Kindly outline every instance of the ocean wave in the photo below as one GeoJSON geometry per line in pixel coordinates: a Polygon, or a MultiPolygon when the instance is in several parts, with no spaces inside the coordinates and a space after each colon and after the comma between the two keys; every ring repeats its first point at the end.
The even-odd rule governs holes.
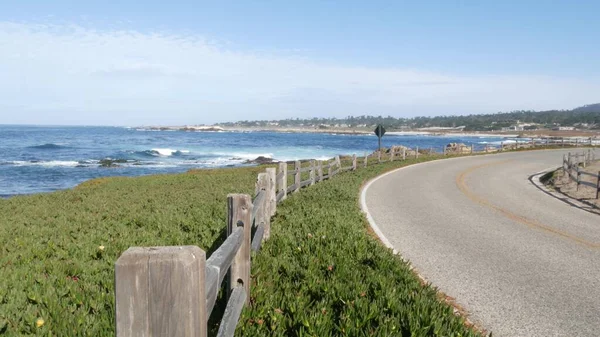
{"type": "Polygon", "coordinates": [[[52,150],[67,149],[68,147],[66,146],[53,143],[47,143],[45,144],[33,146],[32,146],[27,147],[31,149],[48,150],[52,150]]]}
{"type": "Polygon", "coordinates": [[[150,150],[134,151],[125,151],[128,153],[146,157],[164,157],[175,156],[186,155],[191,152],[188,150],[181,150],[166,148],[155,148],[150,150]]]}
{"type": "Polygon", "coordinates": [[[81,164],[77,161],[8,161],[6,162],[2,162],[1,165],[24,166],[33,166],[54,167],[75,167],[81,164]]]}
{"type": "Polygon", "coordinates": [[[208,154],[209,156],[218,157],[225,160],[232,160],[236,161],[243,160],[253,160],[259,157],[272,158],[273,158],[273,153],[244,153],[234,152],[228,153],[222,152],[219,152],[215,153],[210,153],[208,154]]]}
{"type": "Polygon", "coordinates": [[[177,155],[188,154],[191,152],[188,150],[180,150],[165,148],[156,148],[151,150],[152,153],[157,154],[161,156],[168,156],[177,155]]]}
{"type": "Polygon", "coordinates": [[[486,141],[478,142],[478,144],[482,144],[484,145],[486,144],[491,145],[495,145],[499,146],[505,144],[513,144],[517,142],[514,140],[507,139],[507,140],[500,141],[496,141],[488,142],[486,141]]]}

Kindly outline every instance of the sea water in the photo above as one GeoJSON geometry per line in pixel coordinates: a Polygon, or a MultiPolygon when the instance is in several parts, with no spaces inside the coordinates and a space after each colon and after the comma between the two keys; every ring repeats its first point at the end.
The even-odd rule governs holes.
{"type": "MultiPolygon", "coordinates": [[[[110,176],[137,176],[150,174],[183,172],[195,168],[209,168],[250,165],[245,162],[261,156],[280,161],[303,159],[316,159],[323,160],[341,154],[355,154],[362,156],[375,150],[378,144],[376,135],[351,135],[320,133],[232,132],[203,132],[161,131],[124,127],[100,127],[22,126],[0,125],[0,196],[4,197],[21,194],[28,194],[70,188],[88,179],[110,176]],[[120,160],[116,167],[103,167],[102,160],[120,160]]],[[[388,134],[383,137],[382,146],[399,145],[428,149],[432,147],[439,153],[447,143],[463,143],[481,150],[486,144],[495,144],[511,140],[493,137],[403,135],[388,134]]]]}

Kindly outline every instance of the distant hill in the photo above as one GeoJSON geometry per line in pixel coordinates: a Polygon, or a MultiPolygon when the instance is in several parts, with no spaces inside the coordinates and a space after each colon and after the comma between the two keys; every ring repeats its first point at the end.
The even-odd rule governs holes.
{"type": "Polygon", "coordinates": [[[574,109],[571,111],[578,112],[600,112],[600,103],[595,103],[597,104],[593,104],[585,105],[574,109]]]}
{"type": "Polygon", "coordinates": [[[600,103],[581,106],[572,110],[526,111],[501,112],[494,114],[477,114],[457,116],[445,116],[402,118],[375,116],[350,116],[343,118],[325,118],[297,119],[250,121],[242,121],[234,123],[222,123],[216,125],[225,126],[258,127],[278,126],[283,127],[308,127],[325,129],[345,127],[354,128],[369,128],[382,123],[387,129],[413,129],[433,127],[452,128],[461,128],[467,131],[495,131],[518,124],[531,124],[526,127],[532,129],[559,126],[575,126],[581,129],[600,129],[600,103]]]}

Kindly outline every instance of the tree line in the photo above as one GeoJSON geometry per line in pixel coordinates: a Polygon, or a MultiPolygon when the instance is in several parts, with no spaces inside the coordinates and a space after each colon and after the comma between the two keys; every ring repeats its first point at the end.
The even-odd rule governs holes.
{"type": "Polygon", "coordinates": [[[233,123],[220,123],[221,126],[244,126],[248,127],[265,126],[296,127],[311,127],[318,128],[347,127],[355,128],[366,127],[371,127],[378,124],[382,124],[389,129],[409,129],[435,127],[456,128],[461,127],[468,131],[492,131],[518,124],[534,124],[527,127],[532,129],[539,128],[548,128],[556,126],[574,126],[585,129],[600,129],[600,103],[583,106],[569,110],[558,110],[540,111],[524,110],[491,114],[474,114],[468,115],[401,118],[390,116],[372,116],[368,115],[356,116],[350,116],[342,118],[316,118],[304,119],[300,118],[279,120],[241,121],[233,123]]]}

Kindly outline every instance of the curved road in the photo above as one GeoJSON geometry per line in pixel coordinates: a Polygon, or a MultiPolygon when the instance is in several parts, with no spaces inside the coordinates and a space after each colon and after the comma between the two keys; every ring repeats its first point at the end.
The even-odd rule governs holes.
{"type": "Polygon", "coordinates": [[[473,322],[497,336],[600,336],[600,216],[578,209],[544,193],[528,180],[531,175],[543,170],[560,166],[562,154],[569,151],[555,150],[511,153],[451,159],[410,166],[380,177],[367,186],[363,193],[367,212],[391,244],[422,276],[465,308],[473,322]]]}

